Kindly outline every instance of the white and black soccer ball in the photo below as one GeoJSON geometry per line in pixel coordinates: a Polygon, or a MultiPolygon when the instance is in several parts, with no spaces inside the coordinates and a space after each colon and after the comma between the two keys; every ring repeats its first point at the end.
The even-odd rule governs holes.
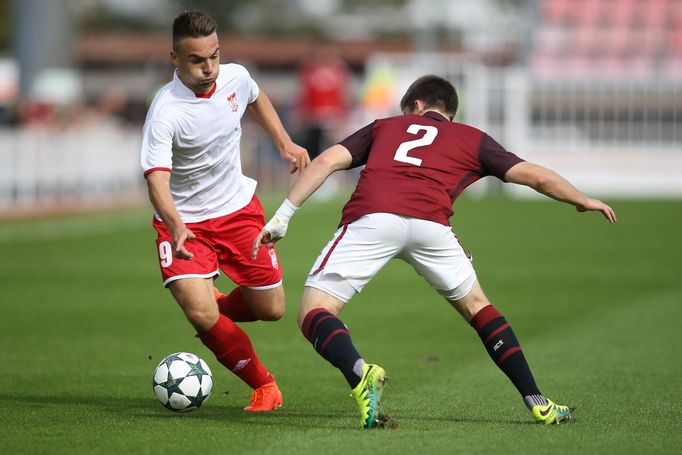
{"type": "Polygon", "coordinates": [[[154,392],[160,403],[168,409],[175,412],[190,412],[196,410],[207,400],[211,393],[213,384],[211,371],[206,362],[194,354],[183,352],[178,352],[168,356],[159,363],[154,373],[152,383],[154,392]]]}

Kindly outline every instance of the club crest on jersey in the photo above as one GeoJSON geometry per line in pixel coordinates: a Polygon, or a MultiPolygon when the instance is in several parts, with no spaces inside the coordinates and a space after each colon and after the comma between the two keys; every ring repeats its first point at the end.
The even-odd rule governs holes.
{"type": "Polygon", "coordinates": [[[267,250],[270,257],[272,267],[275,269],[278,269],[279,267],[277,256],[274,249],[269,249],[267,250]]]}
{"type": "Polygon", "coordinates": [[[232,92],[231,94],[227,96],[227,100],[230,105],[231,111],[233,112],[237,112],[239,107],[239,106],[236,100],[236,92],[232,92]]]}

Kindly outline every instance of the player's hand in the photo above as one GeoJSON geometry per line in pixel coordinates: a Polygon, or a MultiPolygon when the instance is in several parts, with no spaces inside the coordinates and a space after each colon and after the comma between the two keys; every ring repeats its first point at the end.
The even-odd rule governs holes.
{"type": "Polygon", "coordinates": [[[595,199],[587,198],[586,203],[576,206],[576,210],[580,212],[591,211],[597,211],[601,212],[608,221],[612,223],[616,223],[617,219],[615,212],[611,207],[599,200],[595,199]]]}
{"type": "Polygon", "coordinates": [[[306,149],[290,141],[280,152],[281,159],[292,163],[292,168],[290,172],[291,173],[305,169],[310,162],[310,158],[306,149]]]}
{"type": "Polygon", "coordinates": [[[173,233],[173,249],[175,257],[182,259],[189,260],[193,259],[193,254],[187,250],[184,244],[187,240],[192,240],[196,238],[195,234],[184,225],[177,229],[173,233]]]}
{"type": "Polygon", "coordinates": [[[285,236],[288,226],[288,220],[286,222],[275,216],[265,225],[254,241],[252,249],[252,259],[256,258],[259,249],[263,246],[267,248],[272,248],[276,242],[285,236]]]}

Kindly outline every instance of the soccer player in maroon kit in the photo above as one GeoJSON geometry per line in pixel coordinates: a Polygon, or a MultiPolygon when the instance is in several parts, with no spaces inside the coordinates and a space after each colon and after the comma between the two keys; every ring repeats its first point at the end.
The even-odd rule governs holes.
{"type": "Polygon", "coordinates": [[[493,175],[503,181],[524,185],[552,198],[575,206],[578,211],[600,211],[611,224],[617,221],[614,211],[601,201],[587,197],[565,179],[549,169],[525,161],[509,152],[484,132],[464,124],[451,122],[459,106],[456,90],[448,81],[436,76],[423,76],[411,85],[401,101],[402,115],[375,121],[325,151],[304,170],[282,205],[254,241],[253,254],[263,245],[269,247],[285,235],[290,218],[306,199],[335,171],[365,165],[355,190],[343,210],[340,226],[313,266],[306,282],[298,318],[302,332],[318,353],[343,373],[358,404],[363,429],[382,426],[385,420],[381,406],[381,395],[386,379],[383,367],[365,362],[354,346],[347,328],[337,316],[345,304],[368,283],[390,259],[397,257],[406,261],[471,324],[478,334],[490,356],[516,387],[535,419],[546,424],[557,423],[571,419],[571,408],[553,403],[540,392],[516,337],[508,322],[490,303],[480,287],[470,260],[453,233],[449,221],[454,200],[469,185],[484,176],[493,175]]]}

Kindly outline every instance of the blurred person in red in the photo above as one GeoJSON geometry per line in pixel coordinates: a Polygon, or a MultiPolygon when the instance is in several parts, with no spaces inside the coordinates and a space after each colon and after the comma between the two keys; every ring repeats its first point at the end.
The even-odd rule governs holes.
{"type": "Polygon", "coordinates": [[[312,159],[330,145],[329,140],[330,132],[345,122],[350,110],[350,100],[349,91],[350,75],[349,70],[345,62],[339,58],[337,50],[331,45],[315,47],[309,60],[305,61],[301,66],[298,73],[299,77],[300,93],[298,108],[303,131],[303,141],[312,159]]]}
{"type": "Polygon", "coordinates": [[[279,320],[283,314],[285,303],[281,269],[275,251],[268,251],[251,259],[251,242],[264,225],[264,211],[255,193],[256,181],[243,175],[240,160],[241,119],[247,110],[272,138],[279,150],[281,158],[293,164],[292,172],[305,168],[310,161],[306,150],[291,141],[270,101],[243,66],[235,64],[220,64],[220,50],[215,20],[199,12],[187,11],[175,17],[172,30],[173,42],[171,59],[176,68],[172,80],[157,92],[147,114],[143,132],[141,163],[155,213],[153,225],[158,234],[156,242],[163,283],[170,291],[204,345],[214,353],[218,361],[253,389],[251,403],[243,409],[250,411],[270,411],[282,405],[282,395],[272,375],[258,358],[248,336],[236,323],[259,320],[279,320]],[[220,294],[213,285],[221,270],[238,285],[229,295],[220,294]]]}

